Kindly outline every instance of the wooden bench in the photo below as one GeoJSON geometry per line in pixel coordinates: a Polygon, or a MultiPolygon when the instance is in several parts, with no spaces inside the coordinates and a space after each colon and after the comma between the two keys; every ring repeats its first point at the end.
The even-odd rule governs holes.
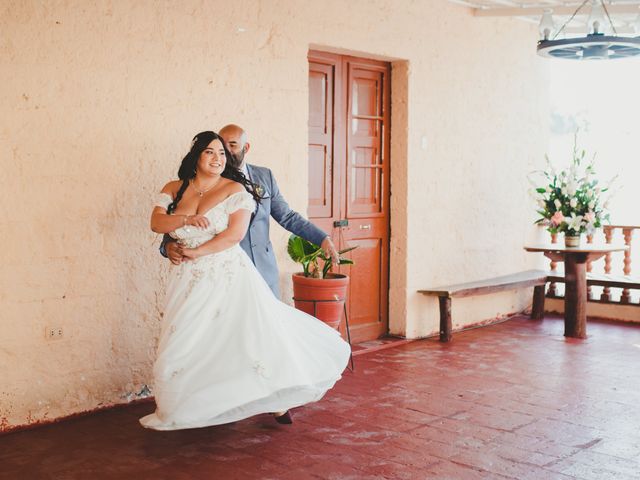
{"type": "Polygon", "coordinates": [[[540,320],[544,315],[545,287],[547,280],[548,272],[541,270],[531,270],[523,272],[474,282],[446,286],[425,290],[419,290],[419,293],[429,296],[439,296],[440,318],[440,341],[447,342],[451,340],[452,332],[451,307],[451,298],[456,297],[465,297],[488,294],[521,288],[534,287],[532,311],[531,318],[540,320]]]}

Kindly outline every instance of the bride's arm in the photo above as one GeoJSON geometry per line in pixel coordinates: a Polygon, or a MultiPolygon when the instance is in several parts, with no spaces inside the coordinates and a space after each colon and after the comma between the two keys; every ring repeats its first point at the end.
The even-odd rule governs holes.
{"type": "MultiPolygon", "coordinates": [[[[167,200],[167,206],[156,205],[152,212],[150,223],[151,230],[156,233],[168,233],[180,228],[188,225],[203,228],[208,228],[209,222],[207,218],[201,215],[171,215],[167,214],[167,207],[171,200],[167,200]]],[[[180,181],[174,181],[166,184],[160,192],[171,198],[175,198],[175,195],[181,183],[180,181]]]]}
{"type": "Polygon", "coordinates": [[[170,215],[166,213],[166,209],[156,206],[152,212],[150,224],[151,230],[156,233],[168,233],[186,225],[187,217],[186,215],[170,215]]]}
{"type": "Polygon", "coordinates": [[[249,224],[251,216],[251,212],[245,209],[240,209],[230,215],[228,226],[225,230],[218,234],[212,239],[193,249],[183,248],[182,252],[185,257],[193,259],[206,255],[217,253],[225,250],[240,242],[246,234],[249,224]]]}
{"type": "Polygon", "coordinates": [[[185,226],[193,226],[205,229],[209,227],[209,220],[205,217],[201,215],[170,215],[166,213],[166,209],[156,206],[152,212],[151,221],[151,230],[156,233],[168,233],[185,226]]]}

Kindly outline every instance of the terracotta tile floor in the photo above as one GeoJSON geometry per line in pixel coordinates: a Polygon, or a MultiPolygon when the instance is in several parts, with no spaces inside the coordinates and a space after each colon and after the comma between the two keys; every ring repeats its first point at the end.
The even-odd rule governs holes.
{"type": "Polygon", "coordinates": [[[319,403],[296,410],[293,426],[279,426],[267,415],[220,427],[164,433],[143,430],[136,419],[154,409],[151,403],[130,406],[0,437],[0,478],[21,479],[296,479],[506,479],[640,479],[640,326],[590,322],[588,340],[564,340],[562,321],[555,317],[538,322],[519,317],[501,324],[454,335],[454,343],[445,346],[434,340],[418,341],[356,357],[356,373],[347,372],[338,386],[319,403]]]}

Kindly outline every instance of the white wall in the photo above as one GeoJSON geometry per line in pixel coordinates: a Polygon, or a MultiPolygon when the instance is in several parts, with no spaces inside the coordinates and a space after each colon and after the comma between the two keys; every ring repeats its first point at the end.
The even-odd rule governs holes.
{"type": "MultiPolygon", "coordinates": [[[[174,175],[194,133],[232,122],[245,126],[253,145],[249,161],[272,167],[291,205],[304,212],[306,204],[306,176],[308,91],[306,55],[310,46],[343,50],[395,61],[393,79],[406,82],[394,87],[392,190],[391,331],[413,337],[437,331],[435,301],[418,297],[415,290],[440,283],[465,281],[525,269],[535,260],[521,250],[533,219],[526,195],[525,175],[542,157],[546,147],[547,67],[535,54],[536,28],[513,19],[475,19],[467,9],[442,1],[195,1],[5,0],[0,6],[0,129],[2,200],[0,267],[0,368],[3,376],[0,393],[0,430],[135,399],[150,381],[168,264],[157,255],[158,238],[147,229],[154,193],[174,175]],[[59,341],[44,340],[46,326],[62,326],[66,335],[59,341]]],[[[465,324],[523,308],[530,299],[514,293],[457,303],[454,307],[455,320],[465,324]]],[[[285,232],[278,227],[273,231],[286,297],[290,291],[287,276],[295,267],[285,256],[285,232]]]]}

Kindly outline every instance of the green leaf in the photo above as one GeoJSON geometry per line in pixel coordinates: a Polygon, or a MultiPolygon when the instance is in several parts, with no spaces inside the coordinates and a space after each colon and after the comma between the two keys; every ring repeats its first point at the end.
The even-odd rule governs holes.
{"type": "Polygon", "coordinates": [[[287,249],[290,256],[295,262],[301,262],[305,257],[316,256],[321,252],[320,247],[295,235],[291,235],[289,239],[287,249]]]}
{"type": "Polygon", "coordinates": [[[323,267],[322,274],[322,278],[326,278],[326,277],[330,270],[332,265],[331,263],[332,262],[326,261],[323,267]]]}
{"type": "Polygon", "coordinates": [[[322,252],[320,247],[295,235],[291,235],[288,242],[287,250],[292,260],[302,265],[305,276],[310,276],[318,271],[317,258],[322,252]]]}
{"type": "Polygon", "coordinates": [[[300,262],[305,257],[305,253],[303,244],[301,238],[295,235],[291,235],[288,241],[287,251],[290,257],[296,262],[300,262]]]}

